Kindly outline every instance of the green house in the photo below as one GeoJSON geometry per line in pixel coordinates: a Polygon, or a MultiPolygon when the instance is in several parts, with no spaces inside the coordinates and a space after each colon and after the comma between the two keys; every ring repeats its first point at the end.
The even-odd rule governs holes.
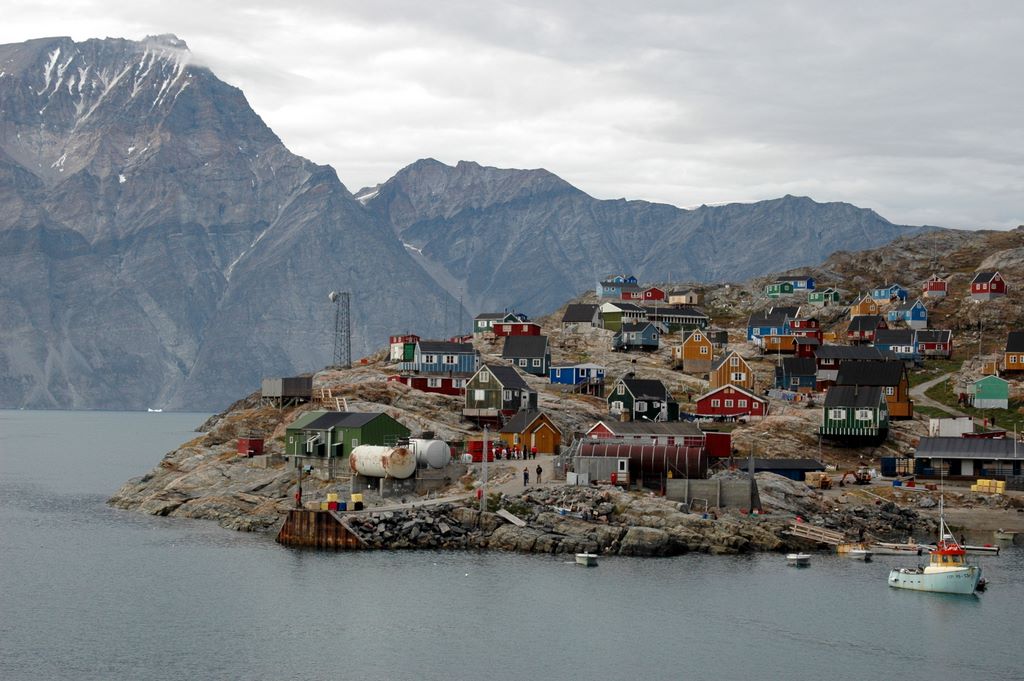
{"type": "Polygon", "coordinates": [[[832,287],[821,290],[810,291],[808,294],[808,303],[810,304],[824,307],[831,304],[838,304],[840,300],[840,292],[832,287]]]}
{"type": "Polygon", "coordinates": [[[621,330],[623,324],[649,322],[647,310],[633,303],[621,302],[623,303],[604,303],[599,309],[599,318],[603,328],[617,332],[621,330]]]}
{"type": "Polygon", "coordinates": [[[790,295],[794,293],[794,288],[792,282],[788,281],[776,281],[766,285],[765,292],[770,298],[776,298],[785,295],[790,295]]]}
{"type": "Polygon", "coordinates": [[[984,409],[993,408],[1008,409],[1009,401],[1009,382],[997,376],[992,375],[983,377],[972,384],[970,392],[973,396],[972,403],[975,408],[984,409]]]}
{"type": "Polygon", "coordinates": [[[819,431],[822,437],[847,445],[878,445],[886,440],[889,429],[889,415],[886,397],[881,387],[849,386],[835,385],[828,390],[822,412],[822,425],[819,431]]]}
{"type": "Polygon", "coordinates": [[[304,414],[286,428],[286,453],[295,456],[312,456],[336,458],[347,456],[354,447],[361,445],[375,445],[390,446],[410,436],[412,431],[385,413],[369,413],[320,411],[304,414]]]}
{"type": "Polygon", "coordinates": [[[609,414],[621,419],[623,414],[628,414],[630,420],[675,421],[679,420],[679,404],[660,380],[628,378],[618,378],[613,385],[606,399],[608,406],[609,414]]]}

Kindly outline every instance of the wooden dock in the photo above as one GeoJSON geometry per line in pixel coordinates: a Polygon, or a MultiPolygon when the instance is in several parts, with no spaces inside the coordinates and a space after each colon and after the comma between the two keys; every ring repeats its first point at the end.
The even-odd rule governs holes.
{"type": "Polygon", "coordinates": [[[785,532],[785,534],[798,537],[825,544],[836,546],[846,541],[845,535],[841,532],[794,521],[785,532]]]}
{"type": "Polygon", "coordinates": [[[365,542],[351,527],[342,516],[335,511],[292,509],[289,514],[276,539],[281,545],[336,550],[357,550],[365,547],[365,542]]]}

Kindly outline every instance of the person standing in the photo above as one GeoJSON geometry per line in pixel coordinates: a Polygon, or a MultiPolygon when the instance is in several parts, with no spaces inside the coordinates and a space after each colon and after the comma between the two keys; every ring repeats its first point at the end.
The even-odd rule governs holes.
{"type": "Polygon", "coordinates": [[[523,481],[524,487],[527,487],[529,483],[529,472],[527,467],[524,467],[523,472],[523,481]]]}
{"type": "Polygon", "coordinates": [[[541,466],[538,464],[535,470],[537,476],[536,480],[537,484],[541,484],[541,478],[543,470],[541,466]]]}
{"type": "Polygon", "coordinates": [[[531,458],[536,459],[537,453],[537,449],[536,445],[535,445],[531,447],[531,458]]]}

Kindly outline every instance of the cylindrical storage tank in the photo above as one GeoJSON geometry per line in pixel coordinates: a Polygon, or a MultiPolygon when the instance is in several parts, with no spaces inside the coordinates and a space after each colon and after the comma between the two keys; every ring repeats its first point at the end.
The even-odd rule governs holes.
{"type": "Polygon", "coordinates": [[[613,444],[594,442],[585,442],[580,447],[579,456],[592,457],[624,458],[630,460],[630,472],[640,471],[646,474],[665,474],[671,470],[674,477],[695,478],[706,478],[708,466],[707,455],[703,448],[672,445],[613,444]]]}
{"type": "Polygon", "coordinates": [[[356,447],[351,451],[349,459],[351,472],[361,475],[371,477],[404,479],[414,475],[416,468],[416,458],[408,448],[402,447],[390,447],[370,445],[361,445],[356,447]]]}
{"type": "Polygon", "coordinates": [[[418,466],[426,468],[441,469],[447,465],[450,459],[450,449],[446,442],[440,440],[432,439],[415,438],[410,440],[410,447],[414,452],[416,461],[418,466]]]}

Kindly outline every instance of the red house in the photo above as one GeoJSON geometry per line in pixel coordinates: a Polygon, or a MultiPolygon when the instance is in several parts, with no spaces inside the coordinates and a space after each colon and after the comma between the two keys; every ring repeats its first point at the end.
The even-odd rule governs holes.
{"type": "Polygon", "coordinates": [[[971,283],[971,298],[977,300],[990,300],[996,297],[1005,296],[1007,292],[1006,282],[1001,276],[998,271],[993,272],[978,272],[971,283]]]}
{"type": "Polygon", "coordinates": [[[889,329],[887,322],[879,315],[857,315],[851,320],[847,328],[847,340],[852,344],[864,344],[873,342],[875,336],[875,332],[879,329],[889,329]]]}
{"type": "Polygon", "coordinates": [[[393,375],[388,377],[388,382],[398,382],[420,391],[431,393],[437,393],[454,396],[465,396],[465,387],[468,377],[464,376],[437,376],[415,375],[393,375]]]}
{"type": "Polygon", "coordinates": [[[748,416],[760,418],[766,415],[768,410],[768,401],[734,385],[724,385],[697,398],[696,403],[696,415],[703,417],[731,417],[748,416]]]}
{"type": "Polygon", "coordinates": [[[496,337],[519,336],[538,336],[542,333],[540,325],[534,322],[520,322],[510,323],[497,323],[493,325],[493,331],[496,337]]]}
{"type": "Polygon", "coordinates": [[[933,275],[924,283],[923,292],[924,297],[932,298],[945,297],[948,292],[948,286],[946,281],[937,275],[933,275]]]}
{"type": "Polygon", "coordinates": [[[641,296],[644,301],[662,301],[666,299],[666,292],[658,287],[649,287],[641,291],[641,296]]]}
{"type": "Polygon", "coordinates": [[[822,341],[822,333],[818,319],[813,317],[807,318],[791,319],[789,323],[792,335],[798,337],[818,339],[819,343],[822,341]]]}
{"type": "Polygon", "coordinates": [[[821,342],[819,338],[809,337],[799,337],[795,339],[796,347],[795,353],[797,357],[805,357],[815,358],[817,350],[820,346],[821,342]]]}

